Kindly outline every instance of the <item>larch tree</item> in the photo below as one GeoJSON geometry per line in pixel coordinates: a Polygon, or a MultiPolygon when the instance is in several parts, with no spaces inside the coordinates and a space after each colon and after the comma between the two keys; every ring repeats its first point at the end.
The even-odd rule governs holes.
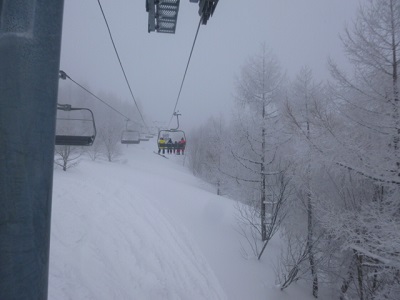
{"type": "Polygon", "coordinates": [[[202,178],[206,181],[216,186],[217,191],[217,195],[221,195],[225,176],[221,171],[226,160],[227,160],[226,145],[228,139],[224,121],[221,115],[217,118],[213,117],[209,118],[205,124],[190,133],[191,138],[191,142],[188,147],[189,167],[192,170],[193,174],[202,178]]]}
{"type": "Polygon", "coordinates": [[[341,197],[348,209],[331,206],[325,213],[323,222],[331,237],[341,241],[343,249],[349,250],[348,270],[341,287],[342,299],[349,293],[352,282],[359,299],[370,299],[375,298],[396,299],[400,290],[400,234],[398,229],[400,222],[400,145],[399,84],[398,76],[400,41],[400,0],[370,0],[359,8],[353,28],[348,28],[342,38],[347,56],[354,67],[354,76],[346,76],[335,64],[331,63],[331,72],[335,80],[332,85],[332,102],[337,113],[338,126],[329,132],[336,143],[322,149],[336,165],[344,169],[342,176],[352,182],[344,182],[341,197]]]}
{"type": "MultiPolygon", "coordinates": [[[[347,122],[354,126],[358,126],[363,135],[372,137],[369,142],[367,150],[364,143],[365,153],[359,156],[359,151],[354,152],[358,157],[354,157],[359,165],[346,163],[345,167],[352,168],[360,174],[378,182],[400,184],[400,152],[399,145],[400,131],[399,98],[398,91],[399,87],[398,76],[400,41],[400,0],[369,0],[367,4],[360,8],[352,29],[347,28],[342,38],[347,56],[354,67],[354,78],[345,75],[335,64],[331,63],[331,73],[336,81],[335,102],[341,114],[347,118],[347,122]]],[[[359,149],[357,142],[352,145],[346,143],[355,150],[359,149]]],[[[361,142],[366,142],[364,138],[361,142]]]]}
{"type": "MultiPolygon", "coordinates": [[[[300,268],[299,264],[307,258],[309,262],[309,268],[306,268],[311,271],[313,297],[318,298],[318,275],[315,254],[316,250],[315,225],[315,213],[312,184],[313,180],[312,166],[315,155],[315,150],[313,146],[314,141],[318,136],[318,130],[314,129],[315,117],[319,110],[322,96],[322,85],[313,79],[312,70],[308,67],[303,67],[300,71],[295,80],[290,91],[283,114],[286,118],[292,139],[292,143],[296,143],[294,160],[296,160],[294,171],[298,179],[295,185],[297,200],[305,211],[307,216],[306,236],[304,246],[299,246],[289,245],[288,248],[292,253],[291,258],[298,257],[297,262],[287,262],[293,267],[289,269],[289,273],[300,268]],[[293,254],[293,249],[299,249],[297,256],[293,254]]],[[[289,236],[288,243],[298,243],[303,244],[302,239],[295,239],[289,236]]],[[[294,275],[287,278],[297,279],[294,275]]],[[[290,282],[286,281],[284,285],[288,286],[290,282]]]]}
{"type": "Polygon", "coordinates": [[[231,153],[237,164],[237,179],[248,185],[247,197],[253,194],[250,204],[259,210],[261,239],[264,243],[263,250],[276,231],[281,221],[282,204],[286,199],[286,193],[279,189],[287,187],[287,178],[280,178],[284,172],[285,167],[280,162],[277,154],[282,139],[280,133],[280,124],[278,116],[278,105],[282,98],[282,90],[285,77],[275,56],[263,46],[259,54],[251,57],[243,67],[240,76],[237,81],[236,92],[237,115],[235,133],[230,145],[231,153]],[[259,200],[254,202],[256,196],[259,200]]]}

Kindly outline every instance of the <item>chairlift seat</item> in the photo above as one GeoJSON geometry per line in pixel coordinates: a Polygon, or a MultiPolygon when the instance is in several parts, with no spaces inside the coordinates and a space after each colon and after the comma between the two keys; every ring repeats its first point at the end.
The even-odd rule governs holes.
{"type": "Polygon", "coordinates": [[[121,144],[139,144],[140,142],[140,140],[126,140],[122,139],[121,142],[121,144]]]}
{"type": "Polygon", "coordinates": [[[62,135],[57,135],[55,141],[55,145],[77,146],[90,146],[94,143],[95,136],[80,136],[62,135]]]}
{"type": "Polygon", "coordinates": [[[158,147],[162,149],[175,149],[180,150],[185,149],[185,144],[178,144],[180,143],[174,144],[175,143],[171,144],[165,143],[162,144],[158,143],[158,147]]]}

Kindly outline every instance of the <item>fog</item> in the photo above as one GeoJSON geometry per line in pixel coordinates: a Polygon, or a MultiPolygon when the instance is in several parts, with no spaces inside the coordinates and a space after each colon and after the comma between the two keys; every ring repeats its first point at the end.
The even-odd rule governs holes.
{"type": "MultiPolygon", "coordinates": [[[[283,68],[291,78],[306,64],[313,70],[316,79],[324,80],[328,78],[327,67],[327,58],[331,57],[345,67],[346,65],[339,36],[354,17],[358,0],[220,0],[214,14],[206,25],[201,26],[177,109],[181,114],[181,129],[190,129],[207,120],[210,116],[222,114],[229,115],[233,104],[235,78],[249,57],[260,52],[261,45],[266,44],[278,58],[283,68]]],[[[114,40],[135,97],[139,101],[147,122],[151,125],[155,121],[168,123],[171,118],[199,20],[197,4],[191,3],[187,0],[181,0],[176,34],[147,33],[147,14],[145,8],[145,0],[101,0],[114,40]]],[[[95,93],[107,93],[126,101],[133,101],[118,62],[104,21],[97,0],[66,0],[65,4],[61,60],[61,68],[72,78],[95,93]]]]}

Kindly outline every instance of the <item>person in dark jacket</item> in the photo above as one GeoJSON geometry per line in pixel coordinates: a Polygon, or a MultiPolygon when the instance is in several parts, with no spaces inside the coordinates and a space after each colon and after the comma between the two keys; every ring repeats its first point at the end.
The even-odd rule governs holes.
{"type": "Polygon", "coordinates": [[[173,143],[171,138],[167,141],[166,146],[167,144],[167,153],[172,154],[173,143]]]}

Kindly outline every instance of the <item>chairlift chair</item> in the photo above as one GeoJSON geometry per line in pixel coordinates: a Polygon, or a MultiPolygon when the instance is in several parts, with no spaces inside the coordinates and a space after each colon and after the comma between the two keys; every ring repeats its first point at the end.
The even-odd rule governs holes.
{"type": "MultiPolygon", "coordinates": [[[[178,142],[183,138],[186,142],[186,136],[184,131],[183,130],[173,129],[165,129],[159,131],[157,141],[157,145],[160,149],[160,147],[167,149],[167,145],[165,144],[160,145],[159,143],[161,138],[162,138],[167,142],[170,138],[174,146],[175,141],[176,142],[178,142]]],[[[183,150],[181,149],[179,148],[179,150],[183,150]]]]}
{"type": "Polygon", "coordinates": [[[126,129],[126,130],[123,131],[121,137],[121,143],[124,144],[139,144],[140,142],[140,134],[138,131],[126,129]]]}
{"type": "Polygon", "coordinates": [[[157,145],[159,149],[173,149],[180,151],[184,151],[186,144],[186,137],[185,133],[183,130],[179,130],[179,117],[181,114],[177,112],[174,112],[172,116],[176,116],[177,120],[177,127],[173,129],[163,129],[158,131],[157,145]],[[178,142],[183,138],[185,142],[184,146],[183,144],[178,146],[174,143],[176,142],[180,143],[178,142]],[[173,146],[168,147],[167,142],[170,138],[171,139],[173,146]],[[162,137],[165,142],[165,144],[160,144],[160,140],[162,137]]]}
{"type": "Polygon", "coordinates": [[[145,133],[140,133],[140,141],[149,141],[149,139],[145,133]]]}
{"type": "Polygon", "coordinates": [[[184,131],[183,130],[173,129],[162,129],[164,130],[160,130],[158,134],[158,140],[160,140],[160,138],[167,139],[167,140],[171,138],[172,141],[178,141],[182,139],[180,138],[184,138],[184,140],[186,140],[186,136],[184,131]]]}
{"type": "MultiPolygon", "coordinates": [[[[58,111],[67,111],[69,116],[72,112],[72,114],[76,115],[75,112],[81,111],[85,111],[89,113],[89,118],[83,118],[78,116],[71,118],[57,117],[57,131],[71,131],[67,134],[64,134],[64,132],[56,133],[55,140],[55,145],[78,146],[91,146],[94,142],[96,135],[96,129],[94,117],[93,113],[90,109],[86,108],[74,108],[68,104],[58,104],[57,107],[58,111]],[[66,127],[72,127],[76,130],[78,126],[82,127],[83,124],[89,124],[91,134],[86,134],[86,130],[83,130],[82,134],[76,134],[69,128],[61,127],[61,123],[65,123],[70,125],[66,127]]],[[[82,131],[81,127],[78,131],[82,131]]]]}

